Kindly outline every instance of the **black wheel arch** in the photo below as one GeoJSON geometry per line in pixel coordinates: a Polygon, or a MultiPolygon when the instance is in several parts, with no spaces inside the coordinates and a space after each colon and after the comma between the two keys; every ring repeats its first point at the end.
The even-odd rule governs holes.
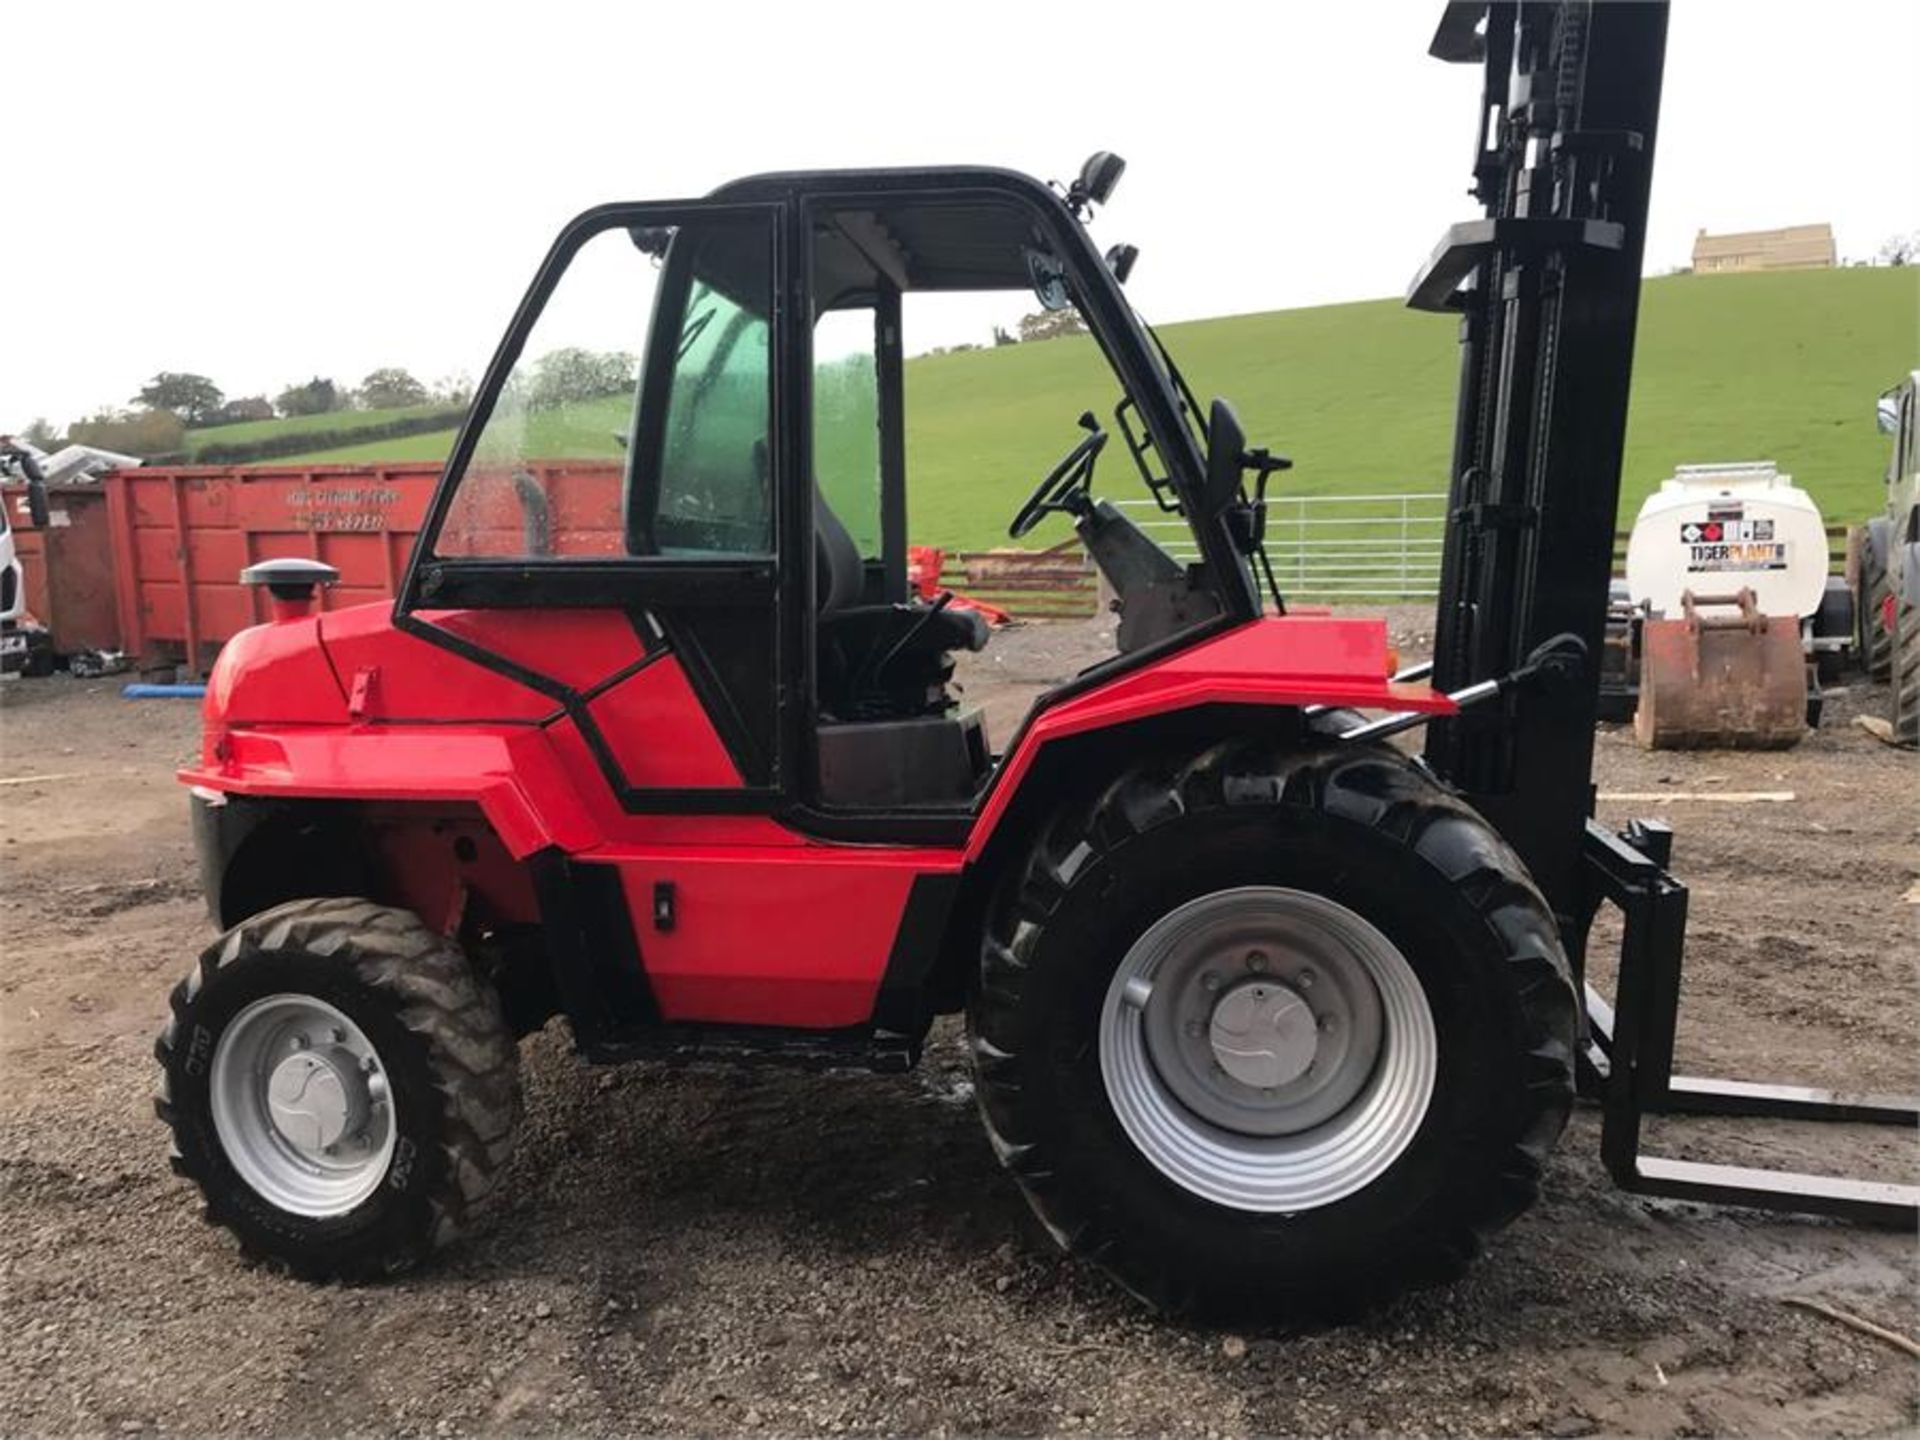
{"type": "Polygon", "coordinates": [[[1045,742],[980,855],[961,878],[924,991],[930,1020],[935,1015],[958,1013],[964,1008],[967,986],[978,961],[980,942],[991,906],[1011,867],[1021,865],[1040,831],[1059,810],[1098,792],[1149,754],[1189,751],[1224,740],[1247,738],[1296,745],[1358,719],[1353,711],[1329,710],[1310,715],[1300,707],[1213,703],[1163,713],[1045,742]]]}
{"type": "Polygon", "coordinates": [[[361,827],[359,807],[353,802],[214,794],[196,789],[190,796],[192,827],[202,889],[211,919],[224,930],[263,910],[296,898],[357,896],[375,894],[373,869],[357,841],[361,827]]]}

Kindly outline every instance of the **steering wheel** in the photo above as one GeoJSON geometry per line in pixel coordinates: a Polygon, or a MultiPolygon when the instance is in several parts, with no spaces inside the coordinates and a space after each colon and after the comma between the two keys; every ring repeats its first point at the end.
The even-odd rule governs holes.
{"type": "Polygon", "coordinates": [[[1081,514],[1090,506],[1087,498],[1098,456],[1108,440],[1092,411],[1082,413],[1079,424],[1089,432],[1041,481],[1015,516],[1008,529],[1009,538],[1023,538],[1046,516],[1053,513],[1081,514]]]}

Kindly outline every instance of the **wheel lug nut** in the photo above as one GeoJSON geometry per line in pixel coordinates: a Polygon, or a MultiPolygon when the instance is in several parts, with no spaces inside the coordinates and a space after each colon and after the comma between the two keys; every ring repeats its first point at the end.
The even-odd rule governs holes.
{"type": "Polygon", "coordinates": [[[1204,989],[1210,992],[1219,990],[1221,982],[1219,976],[1210,971],[1204,973],[1201,977],[1201,984],[1204,989]]]}
{"type": "Polygon", "coordinates": [[[310,1042],[304,1034],[297,1034],[293,1036],[292,1043],[293,1048],[297,1051],[304,1051],[310,1048],[310,1042]]]}
{"type": "Polygon", "coordinates": [[[1329,1015],[1321,1016],[1318,1022],[1318,1029],[1324,1033],[1330,1033],[1336,1028],[1337,1022],[1336,1017],[1329,1015]]]}
{"type": "Polygon", "coordinates": [[[1247,964],[1250,969],[1257,972],[1266,970],[1268,963],[1268,959],[1264,952],[1256,950],[1247,955],[1247,964]]]}
{"type": "Polygon", "coordinates": [[[1185,1033],[1191,1038],[1199,1038],[1203,1032],[1203,1027],[1199,1021],[1188,1021],[1185,1027],[1185,1033]]]}
{"type": "Polygon", "coordinates": [[[334,1027],[331,1032],[331,1038],[336,1043],[345,1043],[347,1036],[345,1029],[341,1027],[334,1027]]]}
{"type": "Polygon", "coordinates": [[[1315,983],[1316,975],[1311,969],[1303,969],[1296,977],[1296,983],[1299,988],[1305,989],[1310,988],[1315,983]]]}

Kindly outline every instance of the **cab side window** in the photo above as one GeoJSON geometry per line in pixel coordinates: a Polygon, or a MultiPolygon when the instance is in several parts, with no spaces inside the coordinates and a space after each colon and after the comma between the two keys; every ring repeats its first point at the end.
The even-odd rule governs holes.
{"type": "Polygon", "coordinates": [[[880,558],[882,548],[880,426],[880,407],[876,353],[876,318],[872,307],[832,310],[822,315],[814,327],[812,372],[814,480],[820,496],[844,526],[863,560],[880,558]]]}
{"type": "Polygon", "coordinates": [[[775,507],[772,477],[772,247],[767,226],[751,220],[683,228],[670,239],[664,260],[668,280],[655,321],[651,353],[668,374],[650,377],[640,396],[633,452],[630,547],[635,554],[677,557],[767,557],[774,551],[775,507]]]}
{"type": "Polygon", "coordinates": [[[763,217],[717,218],[670,228],[609,227],[582,241],[553,289],[491,406],[434,540],[435,557],[565,561],[660,557],[767,557],[773,553],[774,519],[771,455],[771,363],[772,225],[763,217]]]}
{"type": "Polygon", "coordinates": [[[773,520],[770,454],[770,332],[764,295],[731,295],[702,279],[693,284],[686,303],[666,405],[652,516],[635,547],[641,554],[765,556],[773,551],[773,520]]]}

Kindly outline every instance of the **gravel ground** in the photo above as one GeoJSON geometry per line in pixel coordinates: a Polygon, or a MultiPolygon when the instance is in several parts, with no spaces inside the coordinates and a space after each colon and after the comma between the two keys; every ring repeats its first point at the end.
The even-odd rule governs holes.
{"type": "MultiPolygon", "coordinates": [[[[558,1024],[528,1043],[528,1117],[501,1211],[487,1230],[424,1271],[383,1286],[310,1288],[245,1265],[169,1172],[148,1099],[166,991],[207,938],[173,769],[194,747],[191,706],[120,702],[116,683],[52,679],[0,688],[0,778],[61,777],[0,788],[0,1207],[0,1430],[7,1433],[932,1432],[1867,1434],[1920,1424],[1915,1364],[1890,1347],[1781,1301],[1811,1296],[1912,1334],[1917,1326],[1914,1236],[1627,1198],[1610,1188],[1598,1163],[1596,1117],[1577,1114],[1536,1208],[1459,1285],[1403,1301],[1358,1326],[1312,1333],[1216,1332],[1163,1323],[1052,1249],[992,1160],[974,1115],[955,1030],[943,1028],[920,1071],[906,1079],[642,1066],[596,1072],[574,1062],[558,1024]]],[[[1828,727],[1786,755],[1644,755],[1617,731],[1601,736],[1601,791],[1793,789],[1791,805],[1668,807],[1695,902],[1681,1059],[1700,1070],[1888,1089],[1920,1087],[1920,989],[1915,976],[1920,800],[1914,764],[1848,722],[1885,697],[1856,691],[1832,702],[1828,727]]],[[[1912,1134],[1771,1126],[1764,1135],[1694,1120],[1661,1126],[1659,1139],[1688,1154],[1915,1178],[1912,1134]]],[[[1097,627],[1060,625],[1008,631],[971,667],[967,683],[1003,738],[1032,692],[1097,655],[1097,627]]],[[[1396,637],[1411,654],[1424,639],[1404,614],[1396,637]]],[[[1647,808],[1601,802],[1609,820],[1647,808]]]]}

